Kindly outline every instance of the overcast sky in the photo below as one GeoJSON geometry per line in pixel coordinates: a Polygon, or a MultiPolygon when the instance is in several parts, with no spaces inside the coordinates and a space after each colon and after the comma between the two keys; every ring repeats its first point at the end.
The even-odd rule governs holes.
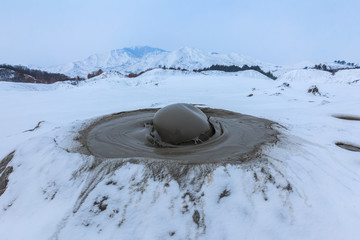
{"type": "Polygon", "coordinates": [[[56,1],[44,0],[1,0],[0,13],[1,28],[0,41],[0,63],[19,64],[28,64],[48,66],[82,59],[92,54],[130,46],[146,45],[172,51],[185,46],[223,53],[235,52],[269,62],[277,64],[297,63],[306,60],[316,62],[323,61],[344,60],[360,63],[360,1],[356,0],[300,0],[245,0],[131,0],[127,1],[115,0],[61,0],[56,1]]]}

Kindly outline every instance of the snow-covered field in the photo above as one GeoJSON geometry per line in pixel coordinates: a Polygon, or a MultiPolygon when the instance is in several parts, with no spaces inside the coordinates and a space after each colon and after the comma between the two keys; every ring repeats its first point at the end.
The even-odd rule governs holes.
{"type": "MultiPolygon", "coordinates": [[[[133,79],[110,75],[103,75],[81,83],[77,86],[61,83],[49,85],[0,82],[0,160],[15,150],[13,158],[7,165],[13,167],[6,190],[0,197],[0,239],[226,239],[360,239],[360,152],[346,150],[335,145],[337,141],[360,147],[360,122],[334,118],[337,114],[360,116],[360,70],[340,71],[333,76],[329,73],[315,70],[295,70],[282,74],[275,82],[254,71],[231,73],[208,72],[204,74],[173,71],[153,70],[133,79]],[[94,158],[77,152],[80,144],[77,140],[78,132],[93,119],[107,114],[144,108],[157,108],[178,102],[189,103],[224,109],[269,119],[282,124],[280,140],[275,146],[265,146],[263,160],[236,165],[220,165],[211,169],[204,178],[203,184],[181,186],[167,174],[162,178],[149,176],[145,158],[139,164],[123,159],[92,169],[94,158]],[[318,87],[320,94],[308,93],[308,89],[314,85],[318,87]]],[[[195,167],[189,174],[197,174],[195,167]]]]}

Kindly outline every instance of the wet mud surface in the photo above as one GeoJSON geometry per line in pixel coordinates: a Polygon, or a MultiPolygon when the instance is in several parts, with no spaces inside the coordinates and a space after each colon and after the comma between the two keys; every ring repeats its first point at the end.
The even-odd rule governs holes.
{"type": "MultiPolygon", "coordinates": [[[[349,151],[360,152],[360,147],[358,146],[353,145],[348,143],[340,142],[336,142],[335,144],[339,147],[349,151]]],[[[360,121],[360,117],[359,116],[351,115],[347,115],[335,114],[337,115],[333,115],[333,117],[343,120],[354,121],[360,121]]]]}
{"type": "Polygon", "coordinates": [[[209,118],[198,108],[191,104],[177,103],[165,107],[157,111],[155,114],[152,122],[153,128],[148,140],[151,142],[156,144],[160,147],[176,147],[170,145],[181,145],[198,144],[208,140],[215,132],[213,125],[209,122],[209,118]]]}
{"type": "MultiPolygon", "coordinates": [[[[263,146],[272,146],[279,141],[279,133],[275,128],[281,126],[269,120],[264,119],[220,109],[200,108],[203,113],[207,116],[214,133],[209,139],[200,143],[196,142],[173,145],[160,146],[152,141],[151,133],[153,129],[152,123],[155,113],[160,109],[144,109],[117,113],[99,118],[83,128],[76,140],[83,146],[78,149],[82,154],[95,156],[83,171],[89,171],[89,176],[73,209],[73,214],[78,211],[91,193],[101,182],[105,181],[117,171],[131,164],[142,165],[144,168],[133,188],[142,193],[146,190],[149,179],[168,186],[172,180],[176,181],[181,192],[192,197],[194,206],[199,206],[203,194],[200,190],[217,168],[231,164],[235,164],[245,171],[252,171],[257,176],[262,176],[271,165],[266,155],[262,153],[263,146]]],[[[203,214],[194,212],[193,220],[201,228],[204,217],[203,214]]],[[[219,197],[219,202],[231,194],[231,190],[226,189],[219,197]]],[[[285,186],[290,184],[286,179],[281,179],[285,186]]],[[[266,191],[262,191],[265,202],[267,200],[266,191]]],[[[273,184],[279,185],[279,189],[285,189],[274,180],[273,184]]]]}
{"type": "Polygon", "coordinates": [[[333,117],[344,120],[356,121],[360,121],[360,116],[348,115],[333,115],[333,117]]]}
{"type": "Polygon", "coordinates": [[[104,218],[121,230],[128,227],[130,222],[135,219],[130,213],[140,206],[154,207],[161,202],[167,203],[163,207],[178,214],[186,223],[188,237],[184,236],[175,228],[169,229],[166,236],[179,236],[183,239],[194,239],[207,233],[207,219],[213,217],[206,214],[206,202],[212,201],[219,206],[229,203],[230,198],[235,197],[241,186],[247,186],[244,190],[251,200],[252,194],[266,202],[271,198],[281,198],[281,202],[291,211],[289,195],[293,193],[293,186],[281,169],[282,160],[271,158],[265,150],[272,147],[281,140],[279,125],[274,122],[264,119],[220,109],[200,108],[207,118],[213,132],[209,138],[203,141],[183,142],[179,144],[157,145],[151,135],[154,129],[153,121],[155,114],[159,109],[144,109],[108,115],[82,125],[82,129],[74,140],[81,142],[76,151],[89,156],[74,175],[74,179],[87,172],[81,190],[73,207],[71,217],[67,218],[54,235],[54,240],[59,232],[66,231],[66,225],[78,224],[99,231],[107,228],[107,224],[103,222],[104,218]],[[276,189],[279,194],[272,194],[267,189],[276,189]],[[233,181],[240,184],[232,185],[233,181]],[[89,216],[86,220],[82,216],[89,216]]]}
{"type": "Polygon", "coordinates": [[[274,122],[264,119],[220,109],[203,108],[201,109],[208,118],[214,130],[214,134],[206,141],[200,143],[160,146],[153,141],[151,137],[151,133],[153,129],[152,122],[154,115],[159,109],[146,109],[127,112],[123,112],[104,117],[100,119],[81,132],[83,144],[91,155],[101,159],[128,158],[136,158],[157,159],[196,164],[207,163],[215,163],[244,162],[256,157],[260,151],[262,145],[267,144],[276,143],[278,132],[272,128],[274,122]]]}
{"type": "Polygon", "coordinates": [[[341,142],[336,142],[335,144],[339,147],[340,147],[347,150],[356,152],[360,152],[360,147],[349,144],[348,144],[341,142]]]}

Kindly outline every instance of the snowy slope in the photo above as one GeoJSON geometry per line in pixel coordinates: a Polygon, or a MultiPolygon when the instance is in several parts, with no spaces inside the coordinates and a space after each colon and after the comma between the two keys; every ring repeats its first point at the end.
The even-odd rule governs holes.
{"type": "Polygon", "coordinates": [[[68,64],[47,68],[44,70],[51,72],[57,72],[72,76],[85,76],[89,73],[101,69],[104,71],[118,71],[122,73],[139,72],[151,68],[158,68],[159,66],[176,67],[185,68],[190,70],[208,67],[214,64],[233,65],[243,66],[244,64],[253,65],[260,65],[267,71],[274,66],[249,57],[234,53],[228,54],[211,53],[197,49],[186,47],[170,52],[156,48],[146,47],[140,47],[126,48],[115,50],[105,53],[92,55],[86,59],[81,61],[76,61],[68,64]]]}
{"type": "Polygon", "coordinates": [[[81,61],[77,61],[73,62],[63,65],[46,68],[45,70],[51,72],[58,72],[73,76],[79,75],[80,76],[84,76],[90,73],[99,69],[105,70],[113,70],[122,71],[145,60],[156,56],[166,51],[161,49],[148,47],[140,47],[126,48],[114,50],[105,53],[92,55],[85,59],[81,61]]]}
{"type": "Polygon", "coordinates": [[[8,165],[13,167],[6,191],[0,197],[0,227],[1,239],[235,239],[358,239],[360,219],[360,153],[339,148],[334,142],[340,141],[360,146],[360,122],[333,118],[334,113],[360,116],[360,70],[348,70],[334,75],[314,70],[294,70],[273,81],[256,72],[250,71],[222,74],[214,71],[207,74],[156,70],[133,79],[125,78],[114,75],[100,76],[74,86],[64,83],[48,85],[0,82],[0,160],[15,150],[14,156],[8,165]],[[93,170],[94,158],[78,152],[77,132],[97,117],[122,111],[165,106],[177,102],[192,103],[244,113],[273,120],[282,125],[280,140],[276,145],[265,147],[262,160],[241,165],[222,165],[209,168],[201,185],[193,185],[190,180],[201,171],[195,167],[189,170],[187,186],[181,185],[164,170],[164,178],[149,176],[149,158],[134,163],[124,159],[104,162],[93,170]],[[321,95],[306,92],[312,85],[316,85],[321,95]]]}

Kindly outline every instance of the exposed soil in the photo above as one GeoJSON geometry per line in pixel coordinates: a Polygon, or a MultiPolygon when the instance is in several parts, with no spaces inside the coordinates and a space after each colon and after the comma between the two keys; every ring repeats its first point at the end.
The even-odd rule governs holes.
{"type": "Polygon", "coordinates": [[[30,132],[35,130],[39,128],[40,126],[44,121],[39,121],[37,125],[32,129],[26,130],[23,132],[30,132]]]}
{"type": "Polygon", "coordinates": [[[359,146],[355,146],[350,144],[348,144],[341,142],[336,142],[335,144],[339,147],[340,147],[347,150],[356,152],[360,152],[360,148],[359,146]]]}
{"type": "Polygon", "coordinates": [[[360,116],[348,115],[344,115],[338,114],[340,115],[333,115],[333,117],[344,120],[359,121],[360,121],[360,116]]]}
{"type": "Polygon", "coordinates": [[[8,182],[10,180],[8,179],[9,175],[13,172],[13,167],[8,165],[13,158],[15,151],[13,151],[0,161],[0,196],[6,191],[8,182]]]}
{"type": "Polygon", "coordinates": [[[321,97],[321,94],[317,86],[315,85],[311,86],[308,90],[308,93],[312,93],[314,95],[320,95],[321,97]]]}
{"type": "Polygon", "coordinates": [[[222,198],[230,196],[231,192],[229,190],[225,189],[224,188],[223,192],[219,195],[218,204],[222,198]]]}
{"type": "Polygon", "coordinates": [[[194,222],[198,227],[200,224],[200,214],[198,210],[195,210],[192,216],[194,222]]]}

